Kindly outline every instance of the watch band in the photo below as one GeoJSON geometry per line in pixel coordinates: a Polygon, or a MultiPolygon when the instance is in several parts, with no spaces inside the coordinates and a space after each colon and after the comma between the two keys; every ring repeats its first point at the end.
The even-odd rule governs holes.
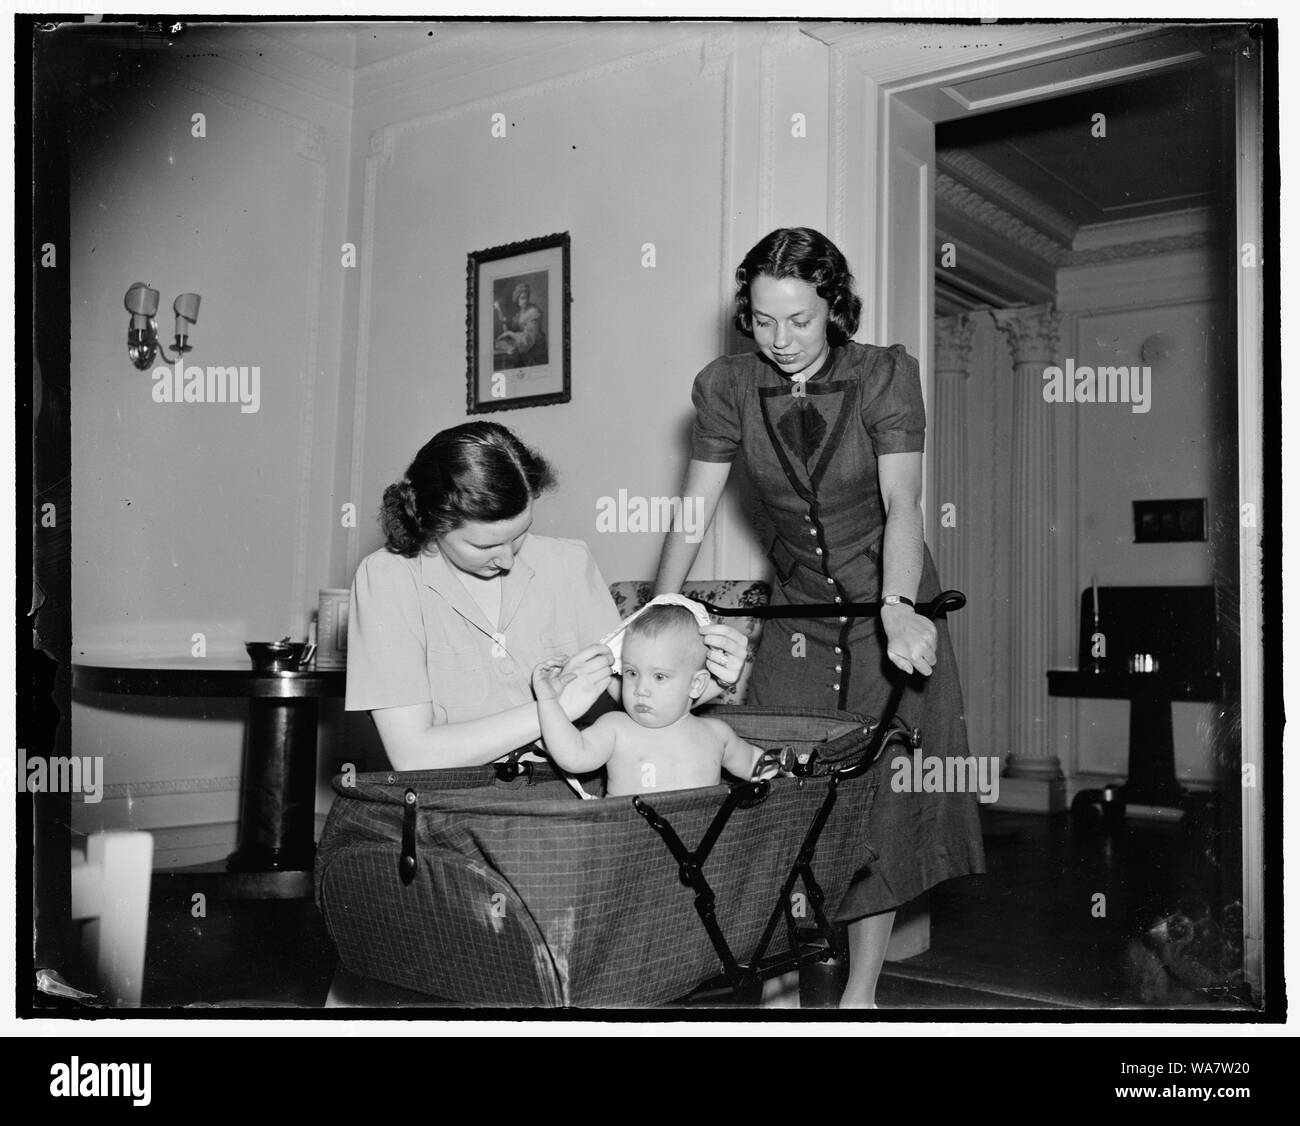
{"type": "Polygon", "coordinates": [[[881,601],[881,605],[891,605],[904,604],[915,609],[915,602],[911,599],[905,596],[895,594],[883,595],[881,601]]]}

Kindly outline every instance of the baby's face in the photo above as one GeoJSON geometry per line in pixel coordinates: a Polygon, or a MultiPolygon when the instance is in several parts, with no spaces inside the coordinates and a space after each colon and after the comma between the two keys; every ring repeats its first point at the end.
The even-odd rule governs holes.
{"type": "Polygon", "coordinates": [[[703,691],[708,675],[704,667],[705,650],[698,633],[674,629],[664,631],[656,636],[634,635],[625,640],[622,651],[622,703],[627,713],[641,726],[655,728],[669,726],[687,713],[692,703],[703,691]]]}

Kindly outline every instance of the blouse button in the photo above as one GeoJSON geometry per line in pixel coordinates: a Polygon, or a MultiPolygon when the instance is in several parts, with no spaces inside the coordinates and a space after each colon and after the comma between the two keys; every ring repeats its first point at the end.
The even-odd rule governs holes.
{"type": "Polygon", "coordinates": [[[816,555],[821,556],[824,554],[823,549],[817,547],[815,550],[816,555]]]}
{"type": "Polygon", "coordinates": [[[848,618],[843,616],[839,618],[839,620],[842,624],[848,622],[848,618]]]}
{"type": "Polygon", "coordinates": [[[813,536],[817,536],[817,530],[814,528],[809,528],[808,533],[813,536]]]}
{"type": "Polygon", "coordinates": [[[834,581],[832,577],[827,577],[826,579],[826,583],[832,585],[833,585],[834,581]]]}
{"type": "Polygon", "coordinates": [[[836,683],[832,685],[832,686],[834,690],[839,691],[841,687],[839,683],[836,683]]]}
{"type": "Polygon", "coordinates": [[[807,522],[811,522],[811,516],[808,514],[804,514],[803,519],[807,522]]]}
{"type": "Polygon", "coordinates": [[[842,648],[838,646],[834,648],[834,652],[838,655],[842,653],[842,648]]]}
{"type": "Polygon", "coordinates": [[[842,671],[842,666],[837,664],[834,669],[837,673],[838,673],[842,671]]]}
{"type": "Polygon", "coordinates": [[[840,604],[843,602],[843,598],[839,596],[834,597],[834,603],[840,604]]]}

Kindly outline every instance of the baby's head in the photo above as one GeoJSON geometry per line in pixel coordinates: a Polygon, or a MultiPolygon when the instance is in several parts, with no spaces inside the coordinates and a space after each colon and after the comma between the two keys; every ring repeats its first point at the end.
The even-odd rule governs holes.
{"type": "Polygon", "coordinates": [[[622,643],[622,702],[627,713],[640,725],[651,728],[666,727],[682,717],[704,690],[709,675],[705,667],[706,650],[697,620],[690,610],[681,605],[662,604],[651,607],[628,626],[622,643]]]}

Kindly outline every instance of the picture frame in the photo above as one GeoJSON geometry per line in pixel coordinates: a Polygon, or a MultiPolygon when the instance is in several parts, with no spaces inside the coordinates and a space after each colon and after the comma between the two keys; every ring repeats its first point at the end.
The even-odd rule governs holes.
{"type": "Polygon", "coordinates": [[[1133,500],[1134,543],[1187,542],[1206,541],[1207,498],[1185,498],[1166,500],[1133,500]]]}
{"type": "Polygon", "coordinates": [[[467,267],[467,413],[471,415],[569,402],[571,398],[570,316],[570,237],[567,231],[469,253],[467,267]]]}

